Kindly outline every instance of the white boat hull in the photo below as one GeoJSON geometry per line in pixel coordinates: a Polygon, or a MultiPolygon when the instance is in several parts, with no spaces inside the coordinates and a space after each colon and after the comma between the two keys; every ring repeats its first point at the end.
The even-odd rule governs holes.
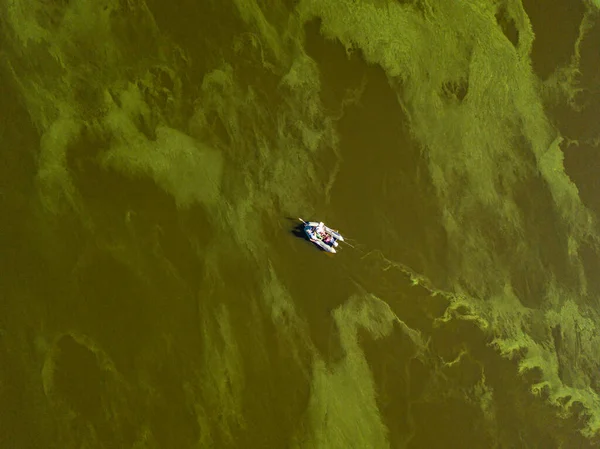
{"type": "Polygon", "coordinates": [[[344,241],[343,236],[339,232],[328,227],[319,222],[304,222],[304,231],[308,238],[316,245],[325,251],[331,253],[335,253],[337,252],[335,248],[339,245],[337,241],[344,241]],[[317,233],[317,230],[319,227],[327,233],[332,237],[331,243],[327,243],[320,238],[317,233]]]}

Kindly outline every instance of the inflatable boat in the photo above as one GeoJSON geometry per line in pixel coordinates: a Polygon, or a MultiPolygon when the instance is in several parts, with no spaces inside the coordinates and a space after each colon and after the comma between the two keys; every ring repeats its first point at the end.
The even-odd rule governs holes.
{"type": "Polygon", "coordinates": [[[344,241],[343,236],[338,231],[325,226],[323,222],[306,222],[300,218],[300,219],[304,224],[304,231],[309,240],[322,249],[330,253],[336,253],[336,247],[338,247],[338,241],[344,241]]]}

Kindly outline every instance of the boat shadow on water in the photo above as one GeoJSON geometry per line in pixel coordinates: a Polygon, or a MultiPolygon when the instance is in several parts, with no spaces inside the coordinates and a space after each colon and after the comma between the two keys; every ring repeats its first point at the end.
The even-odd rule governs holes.
{"type": "Polygon", "coordinates": [[[304,231],[304,223],[300,222],[297,218],[287,217],[285,218],[290,221],[293,225],[293,226],[290,230],[291,233],[296,237],[310,242],[310,240],[304,231]]]}

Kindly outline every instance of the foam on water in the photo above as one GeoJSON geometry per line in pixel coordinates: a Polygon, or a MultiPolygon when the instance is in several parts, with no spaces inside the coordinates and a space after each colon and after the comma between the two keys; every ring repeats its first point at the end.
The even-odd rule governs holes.
{"type": "MultiPolygon", "coordinates": [[[[557,345],[550,336],[557,325],[556,319],[546,321],[546,333],[534,337],[528,331],[531,298],[516,297],[512,285],[517,274],[506,264],[513,259],[523,269],[537,260],[539,243],[524,228],[524,220],[534,219],[518,205],[520,186],[524,179],[540,174],[550,194],[568,245],[563,246],[561,256],[569,261],[566,273],[547,268],[535,270],[535,276],[546,278],[543,297],[533,299],[536,309],[546,310],[546,315],[573,314],[560,328],[561,338],[576,339],[581,332],[565,323],[585,321],[587,328],[598,322],[598,312],[590,306],[585,277],[577,251],[584,242],[597,241],[593,216],[580,201],[577,189],[565,173],[562,162],[561,139],[547,121],[539,91],[539,83],[531,70],[527,53],[516,51],[496,24],[494,4],[441,3],[426,11],[395,3],[382,6],[372,2],[305,2],[299,7],[305,18],[320,17],[324,35],[340,40],[347,49],[360,49],[368,61],[384,68],[392,86],[396,86],[399,99],[408,111],[412,132],[423,147],[444,213],[445,225],[452,248],[452,261],[460,265],[453,277],[454,290],[461,295],[461,300],[494,337],[494,342],[503,353],[511,354],[518,349],[522,350],[521,371],[541,368],[544,381],[532,387],[534,392],[547,387],[552,401],[568,409],[574,400],[585,403],[593,416],[585,433],[591,436],[598,431],[598,399],[586,371],[579,373],[577,381],[561,375],[556,351],[569,352],[564,345],[557,345]],[[509,245],[505,261],[499,260],[494,235],[503,235],[502,241],[509,245]],[[448,88],[457,84],[466,92],[461,99],[448,88]],[[566,281],[572,271],[578,280],[573,285],[557,287],[566,281]],[[564,304],[578,304],[567,309],[564,304]]],[[[588,346],[585,360],[597,359],[596,350],[588,346]]],[[[531,36],[531,30],[527,27],[518,29],[520,35],[531,36]]],[[[587,350],[578,345],[573,358],[587,350]]]]}
{"type": "MultiPolygon", "coordinates": [[[[37,232],[75,216],[85,245],[66,269],[63,290],[79,311],[87,309],[73,298],[88,296],[100,304],[97,312],[119,316],[110,331],[64,318],[40,318],[38,341],[46,342],[41,382],[50,408],[59,415],[56,425],[64,447],[122,443],[157,446],[178,440],[181,445],[234,445],[239,434],[256,443],[266,441],[256,417],[263,411],[250,386],[273,395],[262,371],[279,370],[299,385],[307,385],[306,397],[289,390],[289,406],[304,419],[282,418],[283,439],[295,447],[390,447],[395,423],[381,411],[380,386],[364,345],[388,340],[401,343],[405,361],[429,372],[423,384],[406,368],[398,382],[406,382],[403,445],[419,433],[414,418],[436,400],[462,401],[482,416],[485,438],[500,434],[501,391],[494,390],[490,363],[477,358],[486,346],[518,362],[513,374],[541,373],[527,387],[567,416],[580,403],[589,419],[581,432],[588,438],[600,431],[599,310],[579,252],[599,244],[595,221],[563,168],[562,138],[547,118],[542,96],[573,96],[577,56],[564,77],[543,83],[533,73],[529,56],[534,35],[522,5],[512,1],[507,11],[518,29],[518,45],[513,45],[496,22],[496,2],[400,2],[333,0],[301,0],[292,14],[279,5],[266,12],[254,0],[236,0],[230,11],[236,26],[221,33],[218,42],[198,38],[198,48],[185,47],[174,33],[163,30],[153,2],[77,1],[56,5],[25,0],[10,0],[2,9],[4,70],[11,75],[41,140],[37,152],[37,232]],[[385,290],[378,281],[367,293],[364,278],[330,310],[340,357],[330,362],[308,317],[306,298],[295,298],[285,283],[284,260],[275,261],[266,225],[280,216],[325,211],[342,165],[343,151],[335,126],[349,103],[360,104],[361,90],[346,91],[335,114],[323,107],[321,68],[306,52],[304,25],[318,18],[323,36],[342,44],[349,55],[359,52],[369,64],[380,67],[407,117],[411,135],[425,159],[448,240],[448,272],[437,277],[416,273],[393,254],[359,262],[348,270],[379,272],[395,267],[385,290]],[[171,201],[166,220],[145,221],[115,197],[115,219],[106,220],[93,195],[83,195],[87,164],[125,184],[142,179],[171,201]],[[126,290],[124,297],[90,292],[89,281],[104,256],[121,265],[124,284],[139,282],[144,288],[126,290]],[[71,378],[66,353],[88,367],[99,395],[96,403],[77,403],[59,380],[71,378]],[[411,284],[446,304],[444,312],[411,316],[413,305],[385,298],[411,284]],[[479,342],[447,348],[438,341],[466,322],[476,325],[479,342]],[[127,329],[120,307],[133,309],[141,304],[142,335],[115,336],[127,329]],[[191,275],[170,254],[169,241],[189,252],[191,275]],[[122,419],[113,439],[101,440],[112,417],[122,419]],[[177,419],[160,422],[170,400],[177,402],[177,419]],[[467,382],[455,370],[472,374],[472,383],[451,389],[448,379],[467,382]],[[280,367],[265,347],[280,345],[278,356],[293,367],[280,367]],[[168,429],[190,418],[189,435],[168,429]],[[543,227],[537,225],[538,216],[547,217],[543,227]]],[[[32,383],[38,382],[34,362],[23,362],[32,383]]],[[[581,40],[590,27],[588,14],[580,28],[581,40]]],[[[25,340],[24,331],[15,329],[14,343],[25,340]]],[[[52,261],[52,243],[41,251],[52,261]]],[[[61,310],[70,310],[70,302],[61,298],[61,310]]],[[[347,281],[347,275],[337,272],[335,280],[347,281]]],[[[390,142],[390,151],[404,151],[390,142]]]]}

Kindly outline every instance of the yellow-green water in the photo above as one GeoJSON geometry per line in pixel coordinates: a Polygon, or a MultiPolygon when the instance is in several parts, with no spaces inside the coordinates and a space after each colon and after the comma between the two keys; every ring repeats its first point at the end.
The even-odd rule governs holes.
{"type": "Polygon", "coordinates": [[[423,1],[362,0],[236,1],[80,0],[61,1],[3,0],[0,4],[0,446],[8,448],[378,448],[587,448],[599,443],[600,423],[599,195],[596,191],[600,73],[598,10],[593,1],[423,1]],[[326,255],[292,233],[299,217],[326,221],[350,239],[335,256],[326,255]]]}

